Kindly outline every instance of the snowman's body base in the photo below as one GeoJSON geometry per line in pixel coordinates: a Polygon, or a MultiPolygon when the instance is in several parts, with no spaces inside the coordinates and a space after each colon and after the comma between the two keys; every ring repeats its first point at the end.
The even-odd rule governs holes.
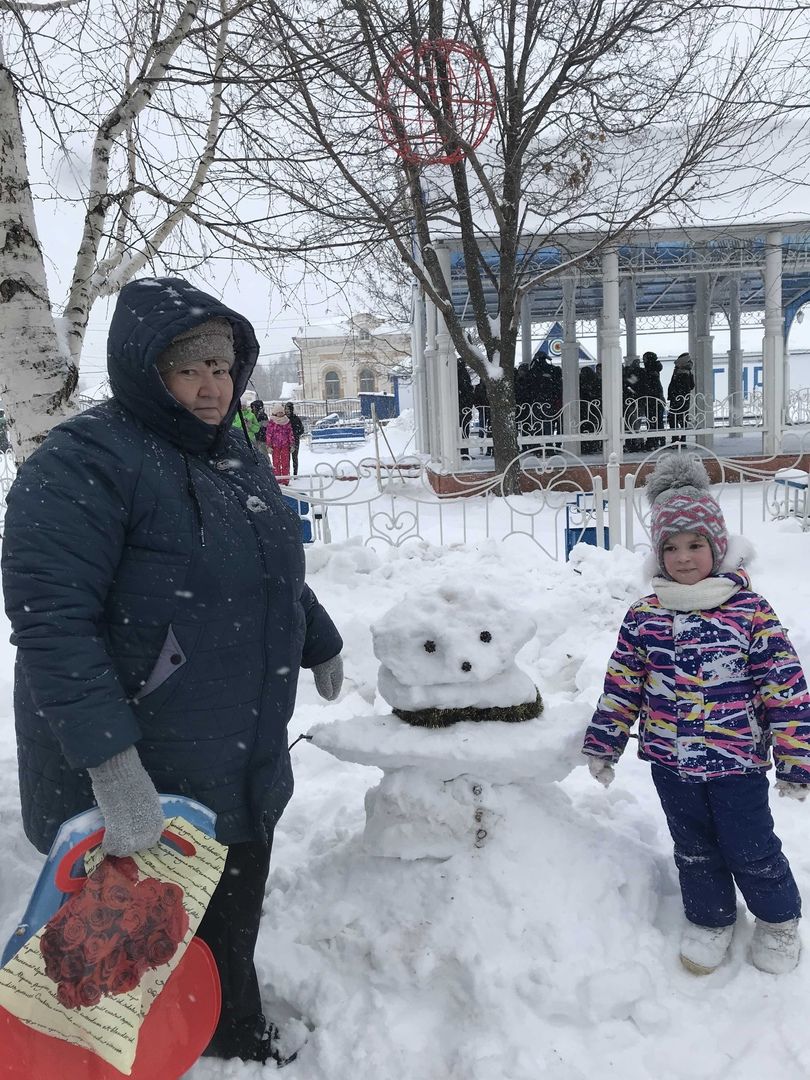
{"type": "Polygon", "coordinates": [[[391,713],[363,715],[316,726],[311,730],[312,744],[344,761],[376,766],[384,772],[379,783],[365,794],[366,824],[362,844],[366,854],[412,860],[443,859],[488,845],[502,830],[509,813],[503,792],[513,789],[535,793],[539,786],[561,781],[580,760],[581,732],[590,710],[586,704],[574,708],[578,722],[572,722],[570,711],[558,711],[525,723],[456,724],[432,729],[415,727],[391,713]]]}
{"type": "Polygon", "coordinates": [[[472,706],[452,708],[430,708],[410,711],[399,708],[393,708],[394,714],[412,726],[430,728],[444,728],[460,722],[496,722],[518,723],[538,717],[543,709],[543,701],[538,690],[535,700],[514,705],[497,707],[480,707],[472,706]]]}

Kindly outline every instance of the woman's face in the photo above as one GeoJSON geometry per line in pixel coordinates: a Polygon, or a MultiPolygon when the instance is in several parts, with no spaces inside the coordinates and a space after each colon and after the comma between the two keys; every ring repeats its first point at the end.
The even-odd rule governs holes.
{"type": "Polygon", "coordinates": [[[692,531],[671,536],[663,545],[663,558],[664,568],[672,580],[684,584],[694,584],[706,578],[712,573],[714,558],[712,548],[705,537],[692,531]]]}
{"type": "Polygon", "coordinates": [[[204,361],[192,361],[170,371],[162,376],[164,383],[169,391],[176,400],[205,423],[217,425],[224,419],[233,398],[233,383],[228,362],[204,361]]]}

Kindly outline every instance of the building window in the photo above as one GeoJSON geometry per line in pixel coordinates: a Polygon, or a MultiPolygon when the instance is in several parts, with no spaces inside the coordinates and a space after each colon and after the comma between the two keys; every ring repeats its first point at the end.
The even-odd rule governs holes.
{"type": "Polygon", "coordinates": [[[359,370],[359,391],[362,393],[375,393],[375,377],[373,371],[367,368],[359,370]]]}
{"type": "Polygon", "coordinates": [[[361,328],[359,331],[359,340],[364,341],[368,341],[372,338],[369,330],[365,328],[361,328]]]}
{"type": "Polygon", "coordinates": [[[340,377],[338,373],[334,371],[329,371],[324,375],[325,398],[328,400],[336,400],[341,398],[341,386],[340,377]]]}

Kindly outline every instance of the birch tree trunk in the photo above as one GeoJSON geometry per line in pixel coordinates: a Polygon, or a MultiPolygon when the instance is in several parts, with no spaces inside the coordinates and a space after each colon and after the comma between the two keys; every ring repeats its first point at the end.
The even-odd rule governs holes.
{"type": "Polygon", "coordinates": [[[70,357],[67,343],[60,340],[50,304],[43,257],[36,228],[16,89],[9,70],[0,60],[0,324],[3,328],[0,356],[0,393],[9,425],[9,437],[18,462],[24,460],[44,439],[51,427],[71,414],[69,399],[77,383],[78,372],[70,357]]]}

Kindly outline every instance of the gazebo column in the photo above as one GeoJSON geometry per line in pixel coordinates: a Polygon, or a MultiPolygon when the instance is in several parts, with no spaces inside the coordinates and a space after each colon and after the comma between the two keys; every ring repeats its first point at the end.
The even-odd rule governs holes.
{"type": "Polygon", "coordinates": [[[440,446],[438,404],[439,386],[437,374],[437,350],[436,343],[437,321],[437,310],[431,299],[425,298],[425,343],[424,350],[425,372],[425,381],[427,400],[427,415],[428,451],[432,462],[440,463],[440,446]]]}
{"type": "Polygon", "coordinates": [[[777,454],[781,448],[784,414],[784,350],[782,292],[782,237],[780,231],[767,234],[765,250],[764,287],[765,300],[763,354],[764,423],[765,429],[763,449],[766,454],[777,454]]]}
{"type": "Polygon", "coordinates": [[[632,278],[624,278],[621,283],[622,310],[624,319],[625,329],[626,349],[625,353],[627,362],[631,363],[638,358],[636,311],[636,281],[632,278]]]}
{"type": "MultiPolygon", "coordinates": [[[[443,470],[457,471],[460,467],[460,429],[458,419],[458,386],[456,354],[446,322],[442,316],[437,316],[436,347],[437,398],[435,407],[439,416],[438,431],[438,457],[443,470]]],[[[450,291],[451,254],[448,248],[438,248],[436,253],[450,291]]]]}
{"type": "Polygon", "coordinates": [[[697,358],[697,336],[695,310],[693,309],[688,312],[687,317],[688,351],[694,366],[697,358]]]}
{"type": "Polygon", "coordinates": [[[602,311],[598,341],[598,359],[602,367],[602,397],[604,440],[607,457],[615,453],[620,461],[622,454],[622,356],[620,335],[619,275],[618,252],[614,249],[607,249],[602,254],[602,311]]]}
{"type": "Polygon", "coordinates": [[[531,293],[528,292],[523,295],[521,302],[520,318],[521,326],[521,364],[528,364],[532,357],[532,319],[531,315],[532,301],[531,293]]]}
{"type": "MultiPolygon", "coordinates": [[[[712,283],[708,273],[697,273],[696,280],[695,329],[696,335],[695,379],[697,400],[698,427],[703,428],[714,428],[714,383],[713,360],[713,339],[711,333],[711,303],[712,283]]],[[[708,448],[713,447],[713,434],[697,436],[698,444],[708,448]]]]}
{"type": "Polygon", "coordinates": [[[426,318],[424,297],[419,286],[412,286],[412,333],[411,337],[412,377],[416,449],[418,453],[430,454],[430,440],[428,426],[428,409],[427,376],[425,364],[425,328],[426,318]]]}
{"type": "MultiPolygon", "coordinates": [[[[728,280],[729,296],[728,316],[729,320],[728,382],[729,406],[729,423],[731,428],[742,426],[744,413],[743,384],[742,375],[743,371],[741,339],[741,322],[740,281],[738,276],[733,276],[728,280]]],[[[739,438],[742,433],[732,433],[732,437],[739,438]]]]}
{"type": "MultiPolygon", "coordinates": [[[[562,282],[563,306],[562,381],[563,401],[562,430],[565,435],[576,435],[579,430],[579,417],[580,413],[579,400],[579,347],[576,331],[576,276],[565,277],[562,282]]],[[[580,439],[574,439],[565,443],[565,449],[578,455],[580,451],[580,439]]]]}

